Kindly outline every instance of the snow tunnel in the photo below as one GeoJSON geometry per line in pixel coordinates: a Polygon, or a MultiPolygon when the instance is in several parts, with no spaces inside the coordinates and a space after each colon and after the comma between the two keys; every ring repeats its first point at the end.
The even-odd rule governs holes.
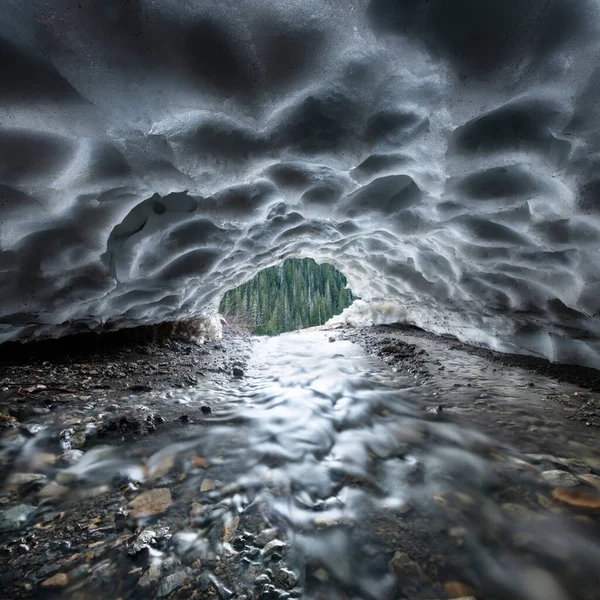
{"type": "Polygon", "coordinates": [[[334,265],[346,275],[354,293],[369,302],[374,319],[382,302],[389,318],[501,351],[533,354],[557,361],[597,367],[600,363],[600,192],[598,173],[599,6],[590,0],[491,0],[480,6],[469,1],[351,0],[343,3],[317,0],[178,3],[162,0],[91,2],[33,0],[3,7],[1,46],[0,201],[0,342],[58,336],[74,332],[213,316],[224,293],[287,257],[309,257],[334,265]]]}

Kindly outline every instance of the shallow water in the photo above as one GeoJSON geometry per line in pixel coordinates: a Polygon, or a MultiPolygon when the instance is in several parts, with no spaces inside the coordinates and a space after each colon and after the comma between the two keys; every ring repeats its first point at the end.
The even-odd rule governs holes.
{"type": "MultiPolygon", "coordinates": [[[[600,552],[597,517],[585,509],[574,508],[553,498],[554,488],[540,477],[541,471],[566,468],[551,461],[566,456],[574,478],[598,469],[598,448],[575,443],[568,450],[559,435],[560,423],[545,415],[540,397],[553,393],[573,394],[573,388],[515,370],[493,372],[479,359],[460,354],[445,361],[447,371],[425,380],[397,373],[347,340],[329,343],[324,332],[304,332],[259,340],[244,378],[225,381],[208,378],[190,392],[174,391],[169,399],[153,397],[141,409],[150,412],[165,401],[192,407],[208,402],[214,410],[203,419],[133,444],[104,443],[89,450],[78,464],[52,473],[58,484],[72,491],[53,501],[52,508],[75,512],[74,497],[94,497],[101,503],[109,485],[107,505],[112,512],[129,511],[126,535],[138,529],[169,527],[169,533],[148,548],[143,560],[127,552],[116,531],[110,552],[96,558],[60,593],[66,597],[154,597],[156,590],[141,591],[138,578],[149,566],[167,564],[162,573],[181,573],[187,584],[172,591],[172,597],[217,597],[362,599],[414,598],[423,600],[473,594],[479,599],[566,600],[600,598],[600,552]],[[143,490],[169,488],[173,504],[152,517],[136,516],[128,503],[143,490]],[[476,401],[501,414],[498,437],[469,424],[476,401]],[[282,545],[271,554],[253,541],[257,533],[270,528],[282,545]],[[517,438],[505,413],[527,426],[525,433],[517,438]],[[282,565],[295,576],[287,586],[279,586],[282,565]],[[256,577],[269,567],[271,582],[255,583],[256,577]],[[442,413],[426,410],[442,401],[446,407],[442,413]],[[534,380],[536,394],[526,385],[534,380]],[[464,384],[454,388],[457,375],[464,384]]],[[[58,423],[20,449],[22,463],[57,441],[58,423]]],[[[576,489],[594,495],[594,488],[582,480],[576,489]]]]}

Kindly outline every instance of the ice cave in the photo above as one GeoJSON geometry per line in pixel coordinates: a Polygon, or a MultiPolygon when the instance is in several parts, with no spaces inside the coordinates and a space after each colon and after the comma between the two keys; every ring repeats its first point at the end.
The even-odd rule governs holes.
{"type": "Polygon", "coordinates": [[[0,19],[0,600],[597,600],[600,594],[600,0],[2,0],[0,19]],[[219,314],[219,303],[242,320],[219,314]]]}
{"type": "Polygon", "coordinates": [[[202,2],[33,0],[7,3],[2,9],[1,238],[2,287],[0,340],[6,341],[212,315],[223,293],[287,257],[310,257],[339,266],[362,299],[397,303],[394,319],[502,351],[536,354],[554,361],[599,366],[600,188],[597,175],[599,6],[592,0],[491,0],[483,7],[466,0],[386,0],[333,2],[209,1],[202,2]]]}

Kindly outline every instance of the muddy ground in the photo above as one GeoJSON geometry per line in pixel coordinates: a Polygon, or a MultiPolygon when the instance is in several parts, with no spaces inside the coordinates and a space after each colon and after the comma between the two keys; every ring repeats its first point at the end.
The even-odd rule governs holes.
{"type": "MultiPolygon", "coordinates": [[[[220,497],[212,481],[205,476],[206,460],[199,456],[180,456],[175,464],[158,465],[148,483],[116,478],[110,486],[75,488],[55,474],[105,444],[137,442],[138,452],[143,452],[144,440],[196,432],[218,408],[210,400],[183,404],[171,400],[200,385],[205,377],[224,382],[243,376],[254,339],[228,331],[221,342],[202,344],[166,339],[156,341],[117,335],[101,340],[89,336],[26,348],[14,346],[2,350],[0,369],[1,482],[0,514],[0,598],[86,598],[92,592],[99,598],[182,598],[283,600],[301,596],[305,589],[316,595],[329,575],[316,566],[299,577],[286,563],[286,542],[259,506],[243,513],[240,518],[209,531],[232,550],[209,560],[185,551],[188,539],[177,532],[203,528],[206,511],[218,509],[220,497]],[[158,571],[152,564],[152,550],[177,551],[158,571]],[[139,528],[135,513],[141,505],[152,515],[145,528],[139,528]],[[52,429],[52,438],[38,444],[37,438],[52,429]],[[163,516],[170,509],[167,532],[163,516]],[[25,450],[35,443],[35,453],[25,450]]],[[[600,373],[589,369],[558,366],[526,357],[509,357],[426,334],[413,328],[384,326],[330,331],[330,342],[345,338],[358,343],[400,374],[413,376],[416,384],[427,382],[432,386],[431,404],[421,407],[434,418],[462,420],[532,455],[529,463],[505,465],[510,472],[561,469],[583,486],[578,496],[554,497],[551,490],[541,496],[528,485],[501,488],[493,493],[519,517],[541,505],[555,511],[573,512],[585,528],[598,528],[600,476],[600,399],[600,373]],[[502,402],[502,392],[494,389],[498,371],[505,369],[507,378],[532,397],[532,406],[522,407],[502,402]],[[589,507],[577,507],[578,498],[588,501],[589,507]]],[[[398,598],[443,598],[469,596],[477,591],[477,578],[469,579],[469,569],[458,549],[465,541],[452,531],[443,552],[437,538],[445,524],[430,515],[408,516],[403,512],[362,526],[365,537],[375,535],[378,543],[364,547],[366,560],[376,560],[399,577],[398,598]]],[[[440,498],[445,511],[464,511],[464,519],[477,518],[473,506],[461,507],[461,498],[440,498]]],[[[583,591],[578,597],[596,599],[596,590],[583,591]]],[[[361,539],[361,526],[356,529],[357,540],[361,539]]]]}
{"type": "MultiPolygon", "coordinates": [[[[359,344],[370,354],[377,356],[399,372],[412,373],[419,379],[433,379],[443,410],[459,413],[461,418],[497,437],[511,441],[527,439],[530,427],[542,421],[546,424],[553,422],[561,428],[561,436],[566,440],[588,440],[593,447],[596,436],[600,436],[600,370],[570,365],[554,364],[546,360],[530,356],[500,353],[462,343],[453,338],[436,336],[414,327],[399,324],[355,329],[349,328],[338,330],[339,337],[359,344]],[[503,407],[492,401],[493,388],[497,386],[498,375],[517,386],[529,388],[529,397],[538,402],[537,413],[509,405],[503,407]],[[444,391],[465,387],[465,394],[444,405],[444,391]],[[503,413],[511,420],[507,432],[506,423],[497,417],[503,413]]],[[[537,444],[543,437],[538,431],[534,431],[537,444]]],[[[555,440],[548,440],[554,446],[555,440]]]]}

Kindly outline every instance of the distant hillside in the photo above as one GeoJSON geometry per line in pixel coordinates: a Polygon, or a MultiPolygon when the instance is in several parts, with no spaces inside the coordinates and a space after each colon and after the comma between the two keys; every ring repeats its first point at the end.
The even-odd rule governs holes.
{"type": "Polygon", "coordinates": [[[343,274],[329,264],[318,265],[313,259],[289,259],[280,266],[263,270],[251,281],[225,294],[220,305],[220,312],[227,317],[233,315],[241,319],[256,335],[274,335],[284,332],[322,324],[351,304],[354,298],[350,290],[346,288],[347,281],[343,274]]]}

